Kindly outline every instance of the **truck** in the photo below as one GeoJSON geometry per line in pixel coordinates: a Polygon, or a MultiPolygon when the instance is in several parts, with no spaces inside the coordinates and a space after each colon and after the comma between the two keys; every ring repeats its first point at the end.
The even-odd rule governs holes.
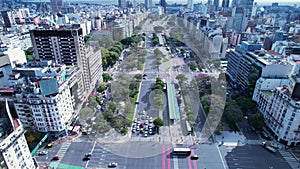
{"type": "Polygon", "coordinates": [[[262,146],[266,149],[274,153],[278,150],[268,142],[262,142],[262,146]]]}

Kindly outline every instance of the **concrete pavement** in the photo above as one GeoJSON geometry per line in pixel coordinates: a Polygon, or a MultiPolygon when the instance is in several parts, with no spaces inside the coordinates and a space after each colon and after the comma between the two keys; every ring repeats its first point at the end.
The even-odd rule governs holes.
{"type": "Polygon", "coordinates": [[[244,135],[240,132],[235,132],[225,131],[220,132],[223,134],[219,135],[216,135],[215,138],[219,145],[228,146],[234,146],[232,147],[238,146],[242,146],[248,143],[247,142],[247,141],[244,135]]]}

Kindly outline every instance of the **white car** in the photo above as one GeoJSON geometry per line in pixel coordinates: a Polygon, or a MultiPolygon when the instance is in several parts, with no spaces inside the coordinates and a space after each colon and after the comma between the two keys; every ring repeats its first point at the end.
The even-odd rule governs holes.
{"type": "Polygon", "coordinates": [[[118,166],[118,163],[114,162],[110,163],[108,165],[109,168],[114,168],[118,166]]]}

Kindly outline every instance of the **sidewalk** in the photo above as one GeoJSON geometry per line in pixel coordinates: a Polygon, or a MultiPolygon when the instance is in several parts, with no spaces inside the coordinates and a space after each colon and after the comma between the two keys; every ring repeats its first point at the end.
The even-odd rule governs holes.
{"type": "Polygon", "coordinates": [[[247,142],[247,141],[244,135],[240,132],[235,132],[224,131],[220,132],[223,134],[219,135],[216,135],[215,137],[216,141],[220,144],[218,145],[231,146],[233,147],[238,146],[242,146],[248,143],[247,142]]]}

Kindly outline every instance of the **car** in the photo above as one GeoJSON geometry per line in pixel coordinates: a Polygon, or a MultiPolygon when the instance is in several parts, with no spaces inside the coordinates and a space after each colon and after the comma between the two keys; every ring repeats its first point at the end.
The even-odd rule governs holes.
{"type": "Polygon", "coordinates": [[[49,143],[50,144],[47,144],[45,148],[51,148],[53,145],[49,143]]]}
{"type": "Polygon", "coordinates": [[[145,80],[147,80],[147,78],[145,77],[142,78],[145,80]]]}
{"type": "Polygon", "coordinates": [[[92,153],[90,152],[88,153],[87,154],[86,152],[85,157],[91,157],[92,155],[92,153]]]}
{"type": "Polygon", "coordinates": [[[193,160],[197,160],[199,157],[199,156],[195,154],[191,156],[192,161],[193,160]]]}
{"type": "Polygon", "coordinates": [[[48,153],[49,152],[42,150],[44,151],[39,151],[37,154],[40,156],[47,155],[48,153]]]}
{"type": "Polygon", "coordinates": [[[59,160],[59,156],[55,156],[51,159],[54,161],[55,161],[59,160]]]}
{"type": "Polygon", "coordinates": [[[83,156],[85,157],[81,160],[85,161],[89,161],[90,159],[91,158],[87,156],[83,156]]]}
{"type": "Polygon", "coordinates": [[[114,168],[118,166],[118,163],[114,162],[112,162],[108,164],[109,169],[110,168],[114,168]]]}
{"type": "Polygon", "coordinates": [[[144,133],[144,137],[147,137],[149,135],[146,133],[144,133]]]}
{"type": "Polygon", "coordinates": [[[147,76],[147,74],[143,74],[143,77],[147,76]]]}

